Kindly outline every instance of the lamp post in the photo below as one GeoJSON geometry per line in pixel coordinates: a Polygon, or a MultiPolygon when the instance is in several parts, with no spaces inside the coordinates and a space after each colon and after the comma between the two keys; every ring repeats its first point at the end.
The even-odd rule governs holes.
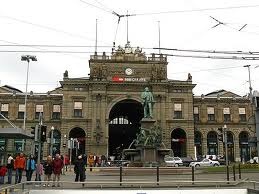
{"type": "Polygon", "coordinates": [[[53,145],[54,141],[52,140],[54,140],[53,135],[54,130],[54,126],[52,126],[51,129],[51,135],[50,146],[51,144],[50,149],[50,154],[53,159],[53,145]]]}
{"type": "Polygon", "coordinates": [[[223,127],[224,136],[225,148],[225,153],[226,157],[225,155],[226,161],[226,166],[228,166],[228,151],[227,136],[227,128],[226,123],[223,127]]]}
{"type": "Polygon", "coordinates": [[[27,102],[27,91],[28,85],[29,69],[29,65],[30,61],[37,61],[37,60],[36,56],[28,55],[22,55],[21,57],[21,61],[27,61],[27,67],[26,82],[25,98],[24,116],[23,127],[24,131],[26,128],[26,124],[27,110],[26,112],[27,108],[26,110],[27,102]]]}

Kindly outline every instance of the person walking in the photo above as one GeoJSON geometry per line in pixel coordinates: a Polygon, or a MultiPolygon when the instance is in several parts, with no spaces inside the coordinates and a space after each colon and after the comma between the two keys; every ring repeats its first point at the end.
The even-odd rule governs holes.
{"type": "Polygon", "coordinates": [[[33,155],[29,155],[31,156],[27,159],[26,164],[26,173],[27,181],[31,181],[32,176],[33,172],[36,168],[36,165],[33,155]]]}
{"type": "Polygon", "coordinates": [[[35,181],[41,181],[41,177],[43,174],[43,167],[42,163],[38,163],[40,164],[36,164],[36,174],[35,181]]]}
{"type": "Polygon", "coordinates": [[[21,183],[22,178],[22,174],[25,168],[26,162],[25,158],[23,153],[20,153],[16,158],[14,162],[14,167],[16,171],[15,180],[15,184],[20,183],[21,183]]]}
{"type": "Polygon", "coordinates": [[[76,182],[81,181],[79,182],[84,182],[85,178],[85,167],[84,162],[82,156],[83,155],[79,155],[77,160],[75,161],[74,168],[74,173],[76,174],[75,181],[76,182]]]}
{"type": "Polygon", "coordinates": [[[88,157],[88,162],[90,167],[90,171],[92,171],[92,167],[94,166],[94,160],[95,162],[94,157],[94,156],[91,152],[88,157]]]}
{"type": "MultiPolygon", "coordinates": [[[[45,174],[44,179],[45,182],[47,182],[47,186],[50,186],[49,182],[51,181],[51,176],[53,172],[53,161],[51,156],[49,155],[47,158],[46,162],[43,164],[44,174],[45,174]]],[[[42,186],[46,186],[46,184],[45,184],[42,186]]]]}
{"type": "Polygon", "coordinates": [[[7,184],[11,184],[12,182],[12,174],[14,167],[14,160],[12,156],[10,155],[12,154],[8,154],[7,165],[7,175],[8,177],[7,184]]]}
{"type": "Polygon", "coordinates": [[[55,182],[57,179],[57,187],[60,187],[60,182],[59,184],[60,178],[60,174],[61,176],[63,165],[64,167],[63,161],[58,153],[57,155],[56,153],[55,159],[53,161],[53,174],[54,172],[53,185],[51,186],[55,187],[55,182]]]}
{"type": "Polygon", "coordinates": [[[7,170],[6,166],[3,165],[2,167],[0,164],[0,184],[4,184],[4,178],[6,174],[7,170]]]}

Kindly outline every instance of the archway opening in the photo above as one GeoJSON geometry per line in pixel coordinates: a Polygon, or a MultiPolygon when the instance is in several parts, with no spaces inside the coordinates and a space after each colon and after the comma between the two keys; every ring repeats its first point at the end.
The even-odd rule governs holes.
{"type": "Polygon", "coordinates": [[[182,157],[186,157],[187,156],[186,149],[186,134],[184,130],[180,128],[177,128],[173,130],[171,134],[171,149],[173,150],[174,156],[182,157]]]}
{"type": "Polygon", "coordinates": [[[248,132],[244,131],[242,131],[239,135],[239,141],[240,153],[240,157],[242,161],[248,161],[250,158],[250,150],[248,142],[249,135],[248,132]]]}
{"type": "Polygon", "coordinates": [[[128,99],[127,100],[123,100],[115,104],[111,110],[109,116],[109,138],[108,155],[111,156],[115,156],[115,159],[121,159],[122,155],[122,150],[128,148],[132,142],[136,137],[136,135],[139,131],[140,125],[140,121],[143,117],[143,108],[142,104],[134,100],[128,99]]]}
{"type": "Polygon", "coordinates": [[[76,127],[71,130],[69,134],[69,140],[71,140],[71,146],[69,154],[69,156],[72,162],[75,160],[77,155],[81,154],[85,154],[85,140],[86,134],[84,130],[82,128],[76,127]]]}
{"type": "MultiPolygon", "coordinates": [[[[53,132],[53,140],[51,140],[51,134],[52,132],[50,131],[48,136],[50,140],[49,141],[50,145],[51,143],[51,141],[53,141],[52,144],[53,144],[52,149],[52,156],[55,156],[56,153],[61,154],[60,150],[61,144],[61,133],[56,129],[54,129],[53,132]]],[[[51,155],[51,146],[49,146],[49,155],[51,155]]]]}
{"type": "Polygon", "coordinates": [[[194,135],[194,141],[196,148],[196,154],[197,158],[201,158],[203,154],[202,153],[202,135],[200,131],[195,130],[194,135]]]}
{"type": "Polygon", "coordinates": [[[218,136],[216,132],[214,131],[210,131],[207,135],[207,150],[208,148],[207,153],[209,155],[218,155],[218,136]]]}

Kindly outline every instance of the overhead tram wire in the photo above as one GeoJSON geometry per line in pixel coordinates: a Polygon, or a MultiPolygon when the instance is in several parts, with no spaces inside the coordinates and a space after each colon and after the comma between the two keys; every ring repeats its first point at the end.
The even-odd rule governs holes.
{"type": "Polygon", "coordinates": [[[209,8],[198,9],[182,10],[166,11],[156,12],[142,13],[138,13],[134,14],[137,16],[154,15],[163,14],[178,13],[195,12],[213,11],[218,10],[222,10],[235,9],[250,8],[259,7],[259,5],[242,5],[244,6],[240,5],[242,6],[233,6],[225,7],[209,8]]]}
{"type": "MultiPolygon", "coordinates": [[[[14,45],[10,45],[4,44],[6,45],[0,44],[0,47],[19,47],[17,46],[26,47],[51,47],[64,48],[68,47],[66,48],[92,48],[96,46],[93,45],[45,45],[29,44],[22,44],[14,45]]],[[[99,48],[110,48],[113,46],[102,46],[98,45],[99,48]]]]}
{"type": "Polygon", "coordinates": [[[168,54],[162,54],[166,56],[177,57],[193,58],[204,58],[213,59],[232,60],[259,60],[259,56],[257,57],[247,57],[243,56],[245,57],[229,56],[210,56],[194,55],[184,55],[168,54]]]}
{"type": "Polygon", "coordinates": [[[8,16],[0,15],[0,17],[4,18],[18,22],[23,23],[25,24],[34,26],[40,28],[45,29],[56,32],[65,34],[69,36],[74,37],[80,38],[86,40],[93,41],[94,43],[95,39],[92,39],[85,36],[69,32],[62,30],[47,26],[39,24],[34,23],[24,20],[23,20],[16,18],[8,16]]]}
{"type": "Polygon", "coordinates": [[[164,50],[171,51],[184,52],[188,52],[203,53],[220,54],[235,54],[242,55],[240,54],[245,55],[258,55],[259,53],[259,51],[245,51],[247,52],[241,51],[224,51],[208,50],[202,50],[188,49],[184,49],[168,48],[159,48],[155,47],[151,49],[158,50],[164,50]]]}

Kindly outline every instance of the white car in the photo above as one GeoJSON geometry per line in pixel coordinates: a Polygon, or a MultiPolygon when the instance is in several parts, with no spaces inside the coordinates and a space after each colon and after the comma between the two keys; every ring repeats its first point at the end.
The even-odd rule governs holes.
{"type": "Polygon", "coordinates": [[[189,166],[192,167],[192,166],[196,167],[205,166],[220,166],[220,163],[218,161],[214,161],[209,159],[204,158],[206,159],[201,160],[203,161],[197,162],[199,161],[195,162],[191,162],[189,166]]]}
{"type": "Polygon", "coordinates": [[[166,166],[173,166],[174,167],[183,166],[183,160],[182,162],[181,158],[177,157],[173,157],[169,156],[167,157],[165,157],[164,160],[166,164],[166,166]]]}

